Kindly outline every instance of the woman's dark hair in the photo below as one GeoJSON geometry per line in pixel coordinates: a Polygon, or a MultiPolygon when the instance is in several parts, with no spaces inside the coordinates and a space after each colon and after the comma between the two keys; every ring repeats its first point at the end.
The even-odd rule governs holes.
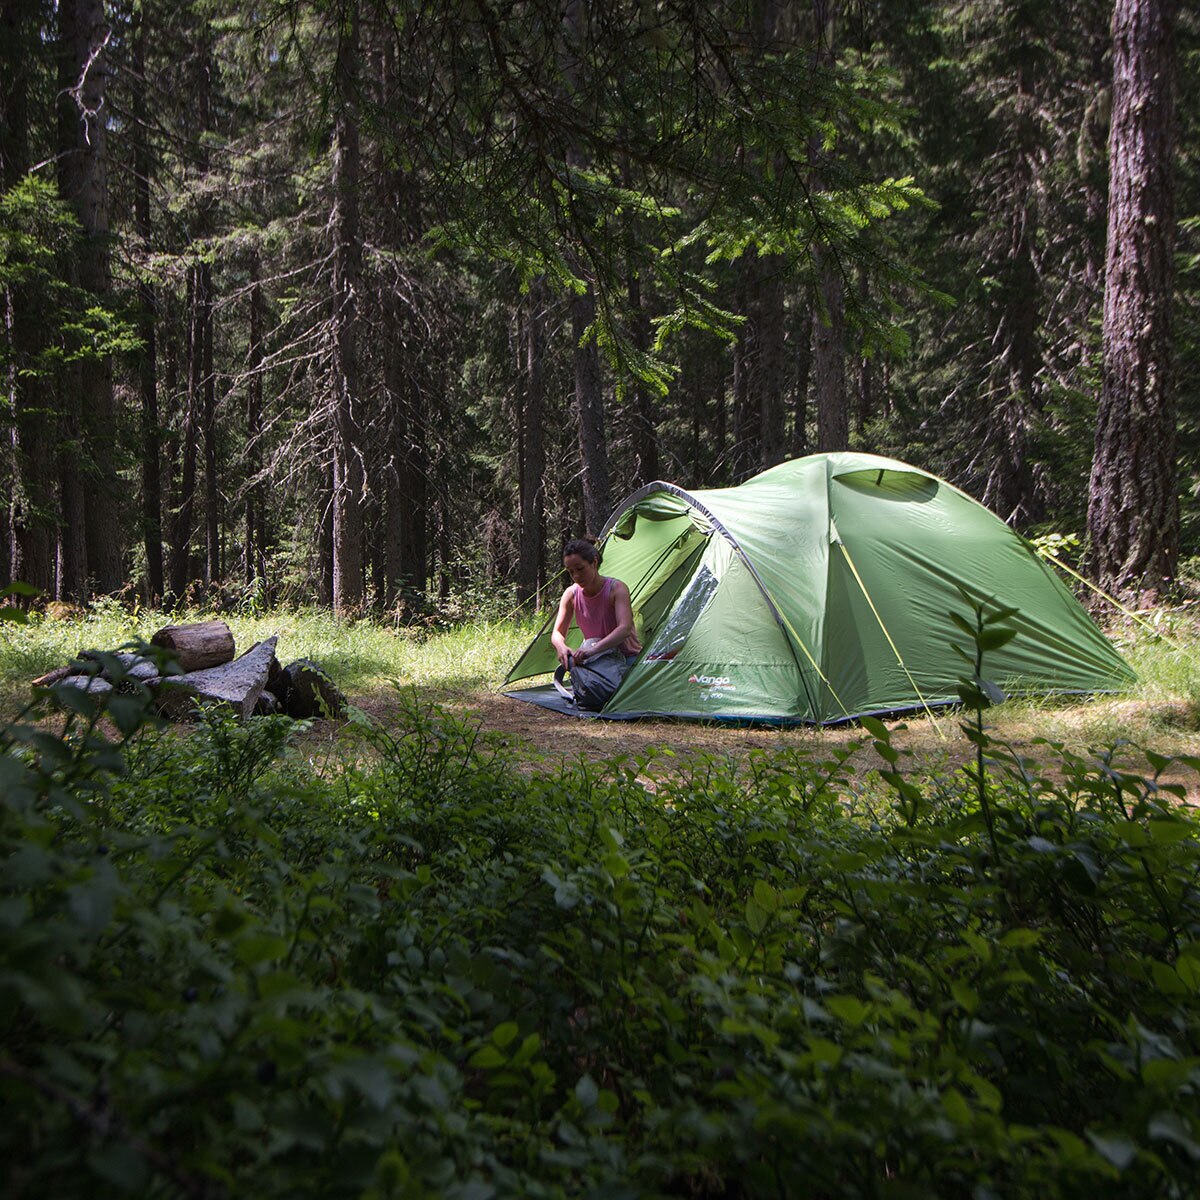
{"type": "Polygon", "coordinates": [[[562,558],[573,555],[577,555],[588,563],[601,564],[601,553],[595,543],[595,539],[589,537],[573,539],[567,542],[563,550],[562,558]]]}

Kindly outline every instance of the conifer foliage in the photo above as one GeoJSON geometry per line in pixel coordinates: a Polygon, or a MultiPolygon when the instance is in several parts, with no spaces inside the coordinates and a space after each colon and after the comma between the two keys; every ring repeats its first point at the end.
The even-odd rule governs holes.
{"type": "Polygon", "coordinates": [[[687,485],[731,484],[793,452],[850,445],[906,457],[953,478],[1022,528],[1091,534],[1097,570],[1122,590],[1160,589],[1196,546],[1187,450],[1196,428],[1195,273],[1187,264],[1200,205],[1192,138],[1169,133],[1171,100],[1139,107],[1121,88],[1146,72],[1183,96],[1196,94],[1197,19],[1160,6],[1176,32],[1175,65],[1154,74],[1151,52],[1101,0],[1071,0],[1063,20],[1028,5],[901,0],[889,5],[664,2],[610,4],[315,0],[247,6],[228,0],[6,0],[0,51],[0,206],[5,514],[0,573],[64,598],[126,589],[163,600],[322,600],[346,614],[368,605],[409,613],[477,587],[535,601],[555,566],[561,536],[596,529],[619,496],[658,474],[687,485]],[[1110,252],[1105,292],[1105,225],[1122,220],[1121,181],[1153,143],[1167,194],[1143,242],[1116,235],[1153,277],[1154,398],[1129,390],[1141,355],[1119,345],[1137,327],[1110,252]],[[1134,440],[1154,449],[1154,469],[1115,466],[1134,440]],[[1161,416],[1153,435],[1121,423],[1144,403],[1161,416]],[[1127,482],[1153,477],[1152,498],[1127,482]]]}

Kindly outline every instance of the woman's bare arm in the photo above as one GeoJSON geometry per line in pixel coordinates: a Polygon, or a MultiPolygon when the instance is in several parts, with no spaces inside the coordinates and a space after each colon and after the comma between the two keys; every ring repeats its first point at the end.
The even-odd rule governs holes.
{"type": "Polygon", "coordinates": [[[560,664],[565,668],[567,664],[568,648],[566,638],[574,616],[574,585],[570,585],[564,592],[560,602],[551,640],[560,664]]]}

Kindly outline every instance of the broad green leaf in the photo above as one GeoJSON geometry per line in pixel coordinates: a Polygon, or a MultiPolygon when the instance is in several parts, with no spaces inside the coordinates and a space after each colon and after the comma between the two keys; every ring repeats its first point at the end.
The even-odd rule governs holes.
{"type": "Polygon", "coordinates": [[[519,1036],[519,1026],[514,1022],[504,1022],[496,1027],[492,1034],[492,1041],[500,1048],[505,1048],[519,1036]]]}
{"type": "Polygon", "coordinates": [[[1123,1171],[1132,1164],[1137,1154],[1137,1146],[1127,1135],[1119,1131],[1101,1132],[1089,1129],[1086,1133],[1087,1138],[1100,1155],[1119,1171],[1123,1171]]]}
{"type": "Polygon", "coordinates": [[[131,1196],[143,1194],[149,1179],[149,1168],[143,1156],[131,1145],[124,1141],[114,1140],[90,1152],[87,1157],[88,1164],[98,1177],[115,1186],[122,1192],[131,1196]]]}
{"type": "Polygon", "coordinates": [[[754,900],[766,913],[773,913],[779,909],[779,897],[777,892],[763,880],[759,880],[754,883],[753,894],[754,900]]]}
{"type": "Polygon", "coordinates": [[[1169,1141],[1182,1148],[1193,1161],[1200,1161],[1200,1146],[1196,1139],[1196,1131],[1181,1112],[1163,1111],[1154,1115],[1148,1123],[1147,1134],[1152,1140],[1169,1141]]]}
{"type": "Polygon", "coordinates": [[[1007,931],[1000,939],[1001,945],[1011,948],[1025,948],[1035,946],[1041,941],[1043,936],[1041,932],[1037,930],[1024,928],[1017,928],[1007,931]]]}
{"type": "Polygon", "coordinates": [[[1189,989],[1175,969],[1166,963],[1157,960],[1150,963],[1151,974],[1157,989],[1165,995],[1183,995],[1188,993],[1189,989]]]}
{"type": "Polygon", "coordinates": [[[975,625],[969,622],[958,613],[952,611],[947,614],[952,622],[963,632],[974,641],[977,636],[979,631],[975,625]]]}
{"type": "Polygon", "coordinates": [[[746,923],[752,934],[756,936],[762,932],[769,919],[770,913],[761,907],[755,899],[751,898],[745,904],[745,915],[746,923]]]}
{"type": "Polygon", "coordinates": [[[393,1072],[380,1060],[365,1056],[360,1058],[348,1060],[337,1065],[336,1072],[340,1077],[349,1083],[367,1100],[377,1109],[381,1111],[387,1108],[395,1089],[395,1078],[393,1072]]]}
{"type": "Polygon", "coordinates": [[[238,940],[235,951],[237,959],[246,966],[254,966],[266,962],[276,961],[287,954],[290,942],[284,937],[266,932],[248,933],[238,940]]]}
{"type": "Polygon", "coordinates": [[[52,686],[50,690],[56,704],[60,707],[88,719],[95,717],[99,711],[100,705],[98,698],[73,685],[61,683],[52,686]]]}
{"type": "Polygon", "coordinates": [[[941,1093],[941,1101],[948,1117],[957,1125],[961,1127],[968,1127],[973,1124],[974,1118],[970,1107],[960,1091],[952,1087],[941,1093]]]}
{"type": "Polygon", "coordinates": [[[985,624],[989,625],[993,625],[1019,615],[1021,609],[1014,607],[1001,607],[985,614],[984,619],[985,624]]]}
{"type": "Polygon", "coordinates": [[[470,1066],[489,1070],[508,1065],[508,1057],[494,1045],[489,1044],[482,1047],[473,1053],[467,1061],[470,1066]]]}
{"type": "Polygon", "coordinates": [[[842,1059],[844,1052],[842,1047],[829,1039],[821,1038],[810,1038],[807,1043],[808,1054],[816,1064],[824,1066],[836,1066],[842,1059]]]}
{"type": "Polygon", "coordinates": [[[869,1007],[857,997],[850,995],[839,995],[825,998],[824,1005],[827,1010],[844,1023],[853,1027],[857,1027],[863,1023],[869,1015],[870,1011],[869,1007]]]}
{"type": "Polygon", "coordinates": [[[869,716],[860,717],[860,722],[863,728],[874,737],[882,741],[886,741],[890,740],[890,734],[884,723],[877,718],[869,716]]]}
{"type": "Polygon", "coordinates": [[[956,980],[951,983],[950,988],[951,994],[957,1004],[969,1014],[973,1014],[977,1010],[979,1003],[979,997],[977,991],[964,981],[956,980]]]}
{"type": "Polygon", "coordinates": [[[1166,818],[1158,818],[1148,821],[1148,829],[1150,840],[1155,843],[1169,845],[1191,839],[1196,836],[1196,826],[1191,820],[1166,818]]]}
{"type": "Polygon", "coordinates": [[[1189,956],[1182,956],[1175,962],[1175,971],[1186,988],[1192,992],[1200,992],[1200,960],[1189,956]]]}
{"type": "Polygon", "coordinates": [[[541,1045],[541,1038],[539,1034],[533,1033],[525,1037],[516,1051],[509,1060],[509,1065],[514,1068],[524,1067],[531,1063],[541,1045]]]}
{"type": "Polygon", "coordinates": [[[585,1074],[578,1081],[574,1090],[575,1097],[584,1109],[589,1109],[595,1107],[599,1099],[599,1090],[595,1082],[589,1074],[585,1074]]]}

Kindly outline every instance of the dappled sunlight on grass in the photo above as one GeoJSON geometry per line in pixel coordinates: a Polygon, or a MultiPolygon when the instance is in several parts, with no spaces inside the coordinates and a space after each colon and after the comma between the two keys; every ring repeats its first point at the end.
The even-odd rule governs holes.
{"type": "Polygon", "coordinates": [[[221,618],[230,626],[239,655],[259,640],[278,634],[278,655],[282,663],[305,657],[320,663],[348,694],[370,691],[396,681],[445,693],[467,687],[498,686],[509,666],[537,630],[536,622],[469,623],[445,630],[394,626],[365,619],[341,622],[326,610],[279,610],[254,617],[196,611],[170,616],[150,609],[131,614],[113,603],[102,603],[80,619],[59,622],[35,615],[30,625],[0,625],[0,687],[6,693],[19,692],[30,679],[67,661],[84,649],[115,649],[136,638],[147,640],[162,626],[221,618]]]}
{"type": "MultiPolygon", "coordinates": [[[[380,720],[397,710],[410,690],[422,700],[448,706],[525,747],[530,762],[548,754],[550,760],[600,759],[662,745],[675,754],[746,754],[838,745],[862,736],[860,728],[752,729],[668,721],[615,722],[567,719],[500,696],[504,675],[539,628],[540,620],[466,622],[449,628],[401,626],[365,619],[341,622],[326,609],[278,610],[257,616],[221,615],[232,629],[239,654],[261,639],[278,634],[281,662],[307,657],[320,663],[351,698],[380,720]]],[[[1030,752],[1038,738],[1061,743],[1079,752],[1123,742],[1172,755],[1200,753],[1200,640],[1194,619],[1168,614],[1158,619],[1169,642],[1130,622],[1113,633],[1117,644],[1138,674],[1138,682],[1128,693],[1116,696],[1027,698],[1008,701],[986,714],[993,736],[1030,752]]],[[[87,648],[115,648],[135,637],[148,638],[163,625],[210,619],[214,614],[197,611],[173,617],[154,611],[128,612],[113,602],[102,602],[81,619],[0,626],[0,698],[10,713],[28,697],[27,681],[87,648]]],[[[965,746],[955,711],[941,711],[933,724],[926,714],[912,713],[893,725],[899,741],[913,751],[923,770],[936,771],[959,758],[965,746]]]]}

